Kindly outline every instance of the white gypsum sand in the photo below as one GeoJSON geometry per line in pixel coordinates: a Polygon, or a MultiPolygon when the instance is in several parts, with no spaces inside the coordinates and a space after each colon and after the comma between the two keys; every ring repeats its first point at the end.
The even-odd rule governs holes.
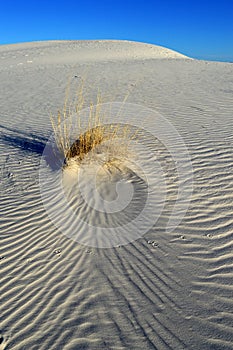
{"type": "MultiPolygon", "coordinates": [[[[173,51],[153,45],[123,41],[53,41],[0,46],[1,121],[0,126],[1,203],[0,262],[1,266],[0,349],[38,349],[42,350],[75,349],[233,349],[233,263],[233,145],[233,79],[233,64],[192,60],[173,51]],[[122,113],[130,123],[144,127],[146,132],[139,131],[137,143],[127,157],[119,151],[120,164],[116,165],[114,172],[100,168],[97,174],[98,190],[106,205],[111,202],[113,211],[118,188],[125,196],[130,192],[130,205],[116,215],[95,211],[96,197],[87,191],[90,207],[81,201],[76,186],[78,172],[80,182],[88,191],[96,165],[109,147],[104,144],[96,156],[97,162],[88,164],[88,159],[80,167],[59,173],[48,164],[45,172],[49,182],[51,174],[62,177],[63,192],[55,193],[52,187],[45,188],[56,210],[51,218],[42,201],[39,173],[43,151],[52,130],[49,114],[55,115],[64,102],[67,80],[71,81],[70,92],[75,93],[80,77],[85,77],[86,101],[93,101],[100,90],[106,102],[122,102],[130,89],[127,103],[137,108],[127,115],[129,106],[122,113]],[[159,213],[158,221],[140,237],[130,243],[106,249],[86,245],[91,240],[88,230],[84,231],[79,220],[89,220],[97,232],[112,226],[121,226],[139,214],[148,192],[147,179],[153,189],[148,221],[159,213]],[[144,108],[154,110],[174,126],[185,144],[191,160],[192,169],[182,162],[183,153],[179,151],[180,143],[175,143],[163,125],[154,122],[153,116],[142,119],[144,108]],[[190,202],[180,201],[177,217],[189,203],[186,214],[174,230],[165,230],[181,189],[188,194],[193,186],[190,202]],[[64,209],[65,201],[71,206],[77,220],[70,222],[64,209]],[[162,185],[165,190],[165,201],[160,213],[156,211],[163,194],[162,185]],[[168,140],[169,148],[153,136],[159,129],[162,140],[168,140]],[[56,227],[56,222],[64,218],[67,226],[56,227]],[[82,236],[71,236],[77,227],[82,236]],[[145,173],[139,168],[142,163],[145,167],[145,173]],[[117,188],[119,178],[122,187],[117,188]],[[75,238],[82,239],[81,245],[75,238]]],[[[102,245],[108,245],[108,235],[102,245]]],[[[119,115],[115,122],[121,121],[119,115]]]]}

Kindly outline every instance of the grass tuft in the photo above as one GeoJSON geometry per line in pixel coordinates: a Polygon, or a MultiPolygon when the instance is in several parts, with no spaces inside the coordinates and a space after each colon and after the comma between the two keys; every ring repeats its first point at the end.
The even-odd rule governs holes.
{"type": "MultiPolygon", "coordinates": [[[[70,84],[68,84],[63,108],[57,112],[56,116],[51,115],[50,117],[52,126],[54,131],[55,139],[57,146],[63,155],[65,164],[68,164],[69,160],[73,158],[80,162],[84,159],[86,155],[95,150],[96,148],[104,143],[108,143],[104,151],[111,156],[106,161],[107,165],[114,163],[113,160],[117,158],[117,153],[120,148],[119,156],[122,156],[122,147],[127,148],[130,141],[136,137],[136,133],[132,134],[128,125],[123,125],[116,123],[107,123],[106,109],[104,112],[102,108],[103,100],[102,95],[98,92],[95,103],[91,101],[89,104],[85,99],[84,94],[84,81],[82,81],[77,92],[76,97],[74,101],[70,101],[70,84]],[[89,106],[89,113],[87,121],[82,120],[82,112],[85,106],[89,106]],[[120,144],[116,144],[118,139],[121,139],[120,144]],[[73,142],[73,137],[75,131],[75,141],[73,142]],[[114,148],[115,152],[111,152],[114,148]],[[125,141],[122,143],[122,139],[125,141]]],[[[123,104],[126,100],[127,96],[123,102],[123,104]]]]}

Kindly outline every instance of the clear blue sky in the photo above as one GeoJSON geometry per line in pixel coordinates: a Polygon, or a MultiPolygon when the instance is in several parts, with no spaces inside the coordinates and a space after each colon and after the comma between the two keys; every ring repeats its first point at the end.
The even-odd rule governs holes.
{"type": "Polygon", "coordinates": [[[214,0],[210,1],[200,0],[153,0],[149,1],[127,0],[68,0],[64,1],[36,0],[25,1],[13,0],[2,0],[0,6],[0,44],[45,40],[69,40],[92,39],[124,39],[151,43],[171,48],[192,57],[213,60],[233,61],[233,0],[214,0]]]}

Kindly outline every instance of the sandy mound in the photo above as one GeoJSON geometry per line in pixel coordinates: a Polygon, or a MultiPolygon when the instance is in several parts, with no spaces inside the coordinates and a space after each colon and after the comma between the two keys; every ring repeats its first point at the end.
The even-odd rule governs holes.
{"type": "Polygon", "coordinates": [[[25,58],[16,64],[34,63],[49,63],[53,64],[61,62],[62,65],[65,61],[70,64],[73,61],[103,61],[108,60],[155,59],[175,58],[178,59],[188,59],[188,57],[177,52],[160,46],[135,42],[125,41],[118,41],[101,40],[97,41],[59,41],[43,42],[21,43],[23,44],[5,45],[0,48],[0,52],[2,52],[2,56],[8,61],[19,56],[24,57],[25,58]]]}
{"type": "Polygon", "coordinates": [[[1,217],[0,252],[1,304],[0,349],[39,349],[43,350],[72,349],[233,349],[233,301],[232,297],[233,221],[232,213],[233,173],[232,64],[192,60],[170,50],[151,45],[116,41],[18,43],[0,47],[0,95],[1,111],[0,134],[1,197],[0,208],[1,217]],[[108,148],[105,144],[94,156],[95,162],[83,163],[81,168],[72,165],[62,172],[59,160],[53,163],[48,161],[49,150],[47,142],[52,132],[49,112],[56,113],[58,107],[62,107],[67,81],[70,77],[71,91],[75,91],[80,76],[86,76],[87,98],[94,99],[99,88],[105,97],[105,103],[112,103],[112,122],[127,122],[139,129],[137,144],[132,144],[132,152],[110,172],[101,165],[108,148]],[[132,90],[120,114],[116,111],[131,86],[132,90]],[[110,239],[115,241],[109,249],[103,248],[108,246],[110,239]]]}

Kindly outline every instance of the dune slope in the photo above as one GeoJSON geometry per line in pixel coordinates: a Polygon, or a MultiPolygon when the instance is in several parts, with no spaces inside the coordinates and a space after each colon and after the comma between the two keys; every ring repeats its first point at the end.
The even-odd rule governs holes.
{"type": "MultiPolygon", "coordinates": [[[[1,321],[0,349],[38,349],[42,350],[73,349],[203,349],[233,349],[233,218],[232,214],[233,204],[233,93],[233,64],[192,60],[177,53],[151,45],[126,42],[97,41],[93,42],[48,42],[0,46],[0,102],[1,108],[0,131],[1,202],[0,263],[1,267],[0,308],[1,321]],[[39,178],[39,168],[44,148],[52,130],[49,113],[55,113],[62,105],[68,78],[71,83],[71,91],[75,90],[81,76],[86,79],[87,97],[94,98],[99,88],[107,101],[122,101],[130,88],[128,102],[156,110],[175,127],[187,147],[192,165],[192,173],[188,171],[185,181],[193,181],[193,188],[187,213],[177,227],[171,232],[166,231],[166,224],[178,193],[177,173],[170,149],[145,137],[149,149],[153,151],[166,179],[166,204],[157,222],[140,238],[129,244],[107,249],[82,245],[60,232],[46,211],[41,198],[39,178]]],[[[87,216],[85,209],[76,207],[77,211],[87,216]]],[[[139,195],[145,191],[139,180],[139,195]]],[[[151,125],[149,120],[144,123],[146,128],[151,125]]],[[[153,163],[148,159],[149,171],[153,163]]],[[[135,115],[135,122],[142,117],[135,115]]],[[[134,204],[142,200],[136,197],[134,204]]],[[[157,176],[152,171],[152,180],[157,176]]]]}

